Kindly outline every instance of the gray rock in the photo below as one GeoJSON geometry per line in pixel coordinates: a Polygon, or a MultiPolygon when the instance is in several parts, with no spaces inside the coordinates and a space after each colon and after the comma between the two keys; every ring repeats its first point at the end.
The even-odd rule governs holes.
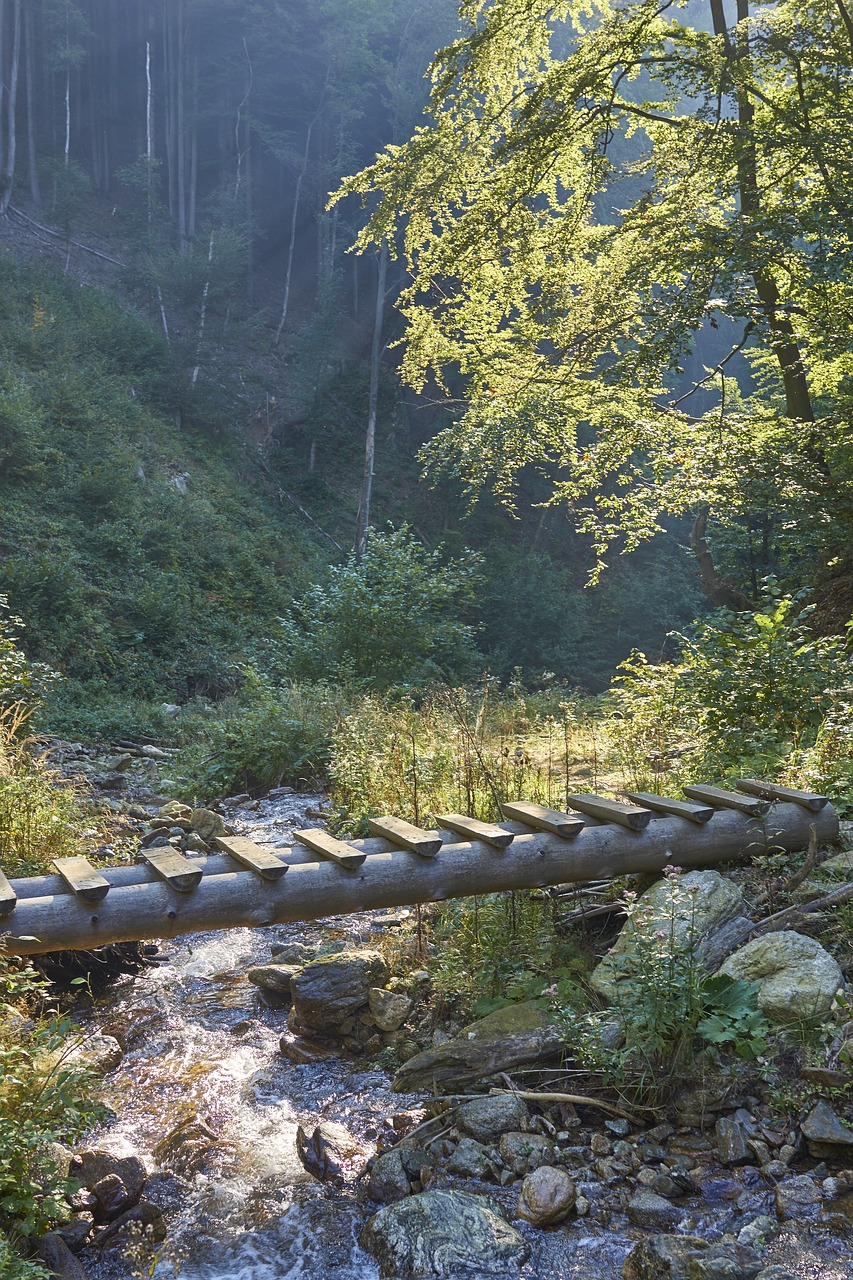
{"type": "Polygon", "coordinates": [[[123,1057],[123,1050],[118,1040],[111,1036],[94,1033],[89,1036],[65,1055],[65,1064],[71,1063],[99,1075],[105,1075],[119,1065],[123,1057]]]}
{"type": "Polygon", "coordinates": [[[837,963],[816,940],[792,931],[780,931],[755,938],[730,956],[720,968],[719,974],[758,983],[758,1004],[768,1018],[781,1024],[799,1021],[812,1021],[827,1017],[836,993],[843,982],[843,976],[837,963]]]}
{"type": "Polygon", "coordinates": [[[801,1122],[801,1130],[807,1141],[809,1153],[817,1158],[839,1156],[845,1154],[845,1148],[853,1147],[853,1130],[841,1120],[824,1100],[819,1100],[801,1122]]]}
{"type": "Polygon", "coordinates": [[[71,1251],[64,1239],[57,1233],[47,1233],[36,1241],[35,1247],[38,1257],[52,1274],[62,1280],[88,1280],[83,1266],[71,1251]]]}
{"type": "Polygon", "coordinates": [[[492,1171],[494,1163],[485,1146],[471,1138],[463,1137],[457,1145],[447,1165],[448,1172],[465,1177],[483,1177],[492,1171]]]}
{"type": "Polygon", "coordinates": [[[214,838],[225,834],[225,823],[220,815],[211,810],[203,808],[192,810],[190,818],[192,830],[206,842],[210,843],[214,838]]]}
{"type": "Polygon", "coordinates": [[[849,878],[853,875],[853,851],[847,850],[826,859],[816,871],[815,875],[821,875],[825,873],[838,878],[844,877],[849,878]]]}
{"type": "Polygon", "coordinates": [[[520,1098],[510,1092],[473,1099],[463,1104],[457,1111],[457,1122],[460,1129],[481,1143],[495,1142],[504,1132],[525,1130],[529,1120],[528,1108],[520,1098]]]}
{"type": "Polygon", "coordinates": [[[775,1199],[777,1215],[782,1220],[817,1217],[822,1203],[822,1195],[819,1185],[808,1175],[799,1175],[784,1180],[775,1187],[775,1199]]]}
{"type": "Polygon", "coordinates": [[[97,1201],[96,1215],[100,1221],[110,1221],[131,1206],[133,1201],[124,1183],[117,1174],[108,1174],[102,1178],[90,1188],[97,1201]]]}
{"type": "Polygon", "coordinates": [[[368,999],[369,1009],[379,1030],[386,1033],[398,1031],[414,1007],[411,998],[405,994],[389,991],[377,987],[370,990],[368,999]]]}
{"type": "Polygon", "coordinates": [[[296,1014],[302,1026],[322,1031],[335,1028],[368,1003],[370,989],[385,984],[389,976],[388,966],[383,956],[376,950],[346,951],[321,957],[304,966],[292,979],[291,990],[296,1014]]]}
{"type": "Polygon", "coordinates": [[[547,1013],[531,1001],[503,1008],[466,1027],[456,1036],[417,1055],[402,1066],[396,1074],[394,1088],[404,1093],[459,1085],[551,1056],[560,1050],[564,1040],[559,1030],[548,1022],[547,1013]]]}
{"type": "Polygon", "coordinates": [[[677,882],[679,893],[672,911],[672,883],[668,878],[657,881],[639,898],[637,914],[623,928],[615,945],[594,971],[590,980],[594,992],[609,1003],[618,1005],[621,999],[630,1000],[630,981],[635,969],[634,958],[638,933],[650,935],[662,929],[672,938],[672,946],[679,951],[694,945],[704,936],[745,911],[745,903],[740,890],[716,871],[695,871],[679,876],[677,882]]]}
{"type": "Polygon", "coordinates": [[[626,1205],[626,1212],[630,1221],[639,1226],[662,1230],[676,1226],[682,1220],[683,1214],[665,1198],[650,1190],[641,1190],[631,1197],[626,1205]]]}
{"type": "Polygon", "coordinates": [[[575,1185],[564,1170],[547,1165],[543,1165],[531,1172],[522,1183],[516,1216],[540,1226],[556,1223],[566,1218],[575,1205],[577,1194],[575,1185]]]}
{"type": "Polygon", "coordinates": [[[759,1215],[740,1230],[738,1237],[738,1243],[750,1248],[763,1244],[778,1234],[779,1230],[778,1222],[767,1215],[759,1215]]]}
{"type": "Polygon", "coordinates": [[[552,1163],[554,1156],[554,1146],[548,1138],[537,1133],[509,1132],[501,1136],[499,1144],[500,1156],[504,1163],[517,1177],[521,1177],[542,1165],[552,1163]]]}
{"type": "Polygon", "coordinates": [[[310,1132],[299,1125],[296,1134],[296,1150],[299,1159],[305,1169],[320,1181],[327,1181],[342,1185],[357,1178],[365,1167],[369,1153],[344,1126],[333,1122],[323,1122],[310,1132]]]}
{"type": "Polygon", "coordinates": [[[293,978],[299,971],[302,966],[278,963],[254,967],[249,970],[247,976],[250,983],[264,990],[273,992],[279,995],[285,995],[290,999],[291,991],[291,982],[293,978]]]}
{"type": "Polygon", "coordinates": [[[145,1167],[141,1159],[128,1147],[125,1151],[119,1153],[99,1148],[89,1148],[78,1151],[71,1158],[69,1169],[69,1177],[77,1181],[85,1188],[90,1190],[105,1177],[115,1175],[121,1180],[125,1187],[132,1203],[138,1199],[142,1192],[147,1176],[145,1167]]]}
{"type": "Polygon", "coordinates": [[[369,1194],[373,1200],[383,1204],[391,1204],[407,1197],[412,1193],[408,1175],[404,1167],[401,1150],[396,1147],[379,1155],[371,1168],[369,1180],[369,1194]]]}
{"type": "Polygon", "coordinates": [[[425,1280],[470,1277],[516,1276],[528,1253],[524,1240],[485,1199],[463,1192],[437,1190],[427,1191],[380,1210],[367,1224],[359,1241],[378,1261],[382,1276],[392,1280],[425,1280]]]}
{"type": "Polygon", "coordinates": [[[632,1249],[625,1262],[622,1273],[623,1280],[753,1280],[761,1270],[761,1263],[753,1251],[742,1246],[717,1242],[711,1243],[698,1237],[663,1235],[654,1238],[643,1240],[632,1249]]]}
{"type": "Polygon", "coordinates": [[[747,1143],[747,1134],[742,1125],[733,1119],[720,1117],[717,1121],[715,1127],[715,1137],[718,1158],[722,1164],[733,1167],[751,1162],[752,1156],[747,1143]]]}
{"type": "Polygon", "coordinates": [[[140,1236],[148,1245],[162,1242],[166,1235],[166,1229],[161,1209],[145,1201],[141,1201],[103,1229],[96,1237],[95,1243],[101,1250],[108,1246],[122,1248],[132,1241],[138,1249],[140,1236]]]}
{"type": "Polygon", "coordinates": [[[91,1212],[85,1211],[73,1215],[69,1221],[56,1229],[55,1234],[61,1237],[71,1251],[76,1254],[83,1248],[94,1226],[94,1217],[91,1212]]]}
{"type": "Polygon", "coordinates": [[[274,961],[279,964],[301,967],[314,959],[315,953],[314,949],[298,941],[291,942],[273,943],[270,948],[270,953],[274,961]]]}

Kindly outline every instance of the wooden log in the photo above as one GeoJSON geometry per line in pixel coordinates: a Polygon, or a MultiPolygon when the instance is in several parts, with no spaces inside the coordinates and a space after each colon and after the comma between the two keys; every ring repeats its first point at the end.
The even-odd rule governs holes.
{"type": "Polygon", "coordinates": [[[761,817],[766,815],[770,808],[770,802],[762,799],[748,797],[738,793],[711,786],[686,786],[682,788],[685,795],[694,800],[707,803],[716,808],[722,808],[733,809],[754,817],[761,817]]]}
{"type": "Polygon", "coordinates": [[[828,797],[817,793],[805,792],[768,783],[755,779],[739,779],[736,784],[738,790],[747,794],[765,799],[789,801],[800,805],[812,812],[819,812],[828,802],[828,797]]]}
{"type": "Polygon", "coordinates": [[[203,872],[199,866],[176,851],[163,848],[143,850],[143,856],[155,873],[176,891],[182,893],[192,892],[201,881],[203,872]]]}
{"type": "Polygon", "coordinates": [[[514,834],[499,826],[460,814],[436,815],[436,823],[446,829],[474,841],[481,841],[498,850],[506,849],[513,841],[514,834]]]}
{"type": "Polygon", "coordinates": [[[54,859],[53,864],[71,891],[86,903],[96,904],[102,901],[110,890],[110,882],[81,855],[54,859]]]}
{"type": "Polygon", "coordinates": [[[310,849],[347,870],[353,870],[363,863],[366,855],[355,851],[352,846],[332,836],[322,828],[294,831],[294,838],[310,849]]]}
{"type": "Polygon", "coordinates": [[[626,792],[627,798],[654,811],[675,816],[681,816],[693,822],[701,824],[710,820],[715,812],[714,808],[667,797],[662,797],[649,793],[638,793],[626,792]]]}
{"type": "Polygon", "coordinates": [[[368,819],[368,827],[373,835],[383,837],[399,847],[407,849],[425,857],[434,857],[441,848],[442,840],[438,832],[424,830],[401,819],[391,816],[368,819]]]}
{"type": "Polygon", "coordinates": [[[561,811],[556,811],[534,803],[520,801],[501,804],[501,810],[504,816],[539,831],[549,832],[565,839],[575,838],[586,826],[582,821],[561,811]]]}
{"type": "MultiPolygon", "coordinates": [[[[687,868],[704,867],[773,850],[792,851],[806,848],[812,823],[822,843],[838,837],[838,816],[831,805],[812,815],[795,803],[779,802],[763,827],[736,810],[720,809],[710,824],[698,826],[678,817],[662,817],[641,833],[628,834],[616,825],[587,825],[572,842],[546,831],[517,833],[511,846],[499,859],[483,841],[450,843],[450,856],[431,859],[414,858],[408,851],[381,851],[381,840],[354,841],[354,851],[366,860],[351,874],[342,877],[338,868],[322,860],[291,866],[285,880],[269,884],[259,894],[256,874],[245,870],[206,875],[192,894],[178,896],[157,880],[115,884],[96,912],[69,892],[25,898],[20,887],[28,881],[11,881],[19,902],[3,926],[10,954],[31,954],[60,949],[84,949],[115,942],[168,937],[214,928],[255,927],[470,895],[593,880],[635,873],[657,874],[669,862],[687,868]]],[[[107,874],[134,872],[135,868],[117,868],[107,874]]],[[[225,857],[207,862],[227,863],[225,857]]]]}
{"type": "Polygon", "coordinates": [[[18,900],[15,892],[5,874],[0,869],[0,919],[8,916],[14,909],[18,900]]]}
{"type": "Polygon", "coordinates": [[[606,822],[612,822],[634,831],[644,830],[652,819],[652,812],[646,807],[639,807],[589,794],[579,794],[567,796],[567,803],[569,807],[587,815],[606,822]]]}
{"type": "Polygon", "coordinates": [[[288,864],[272,853],[247,838],[236,836],[227,837],[214,837],[213,842],[214,846],[235,859],[238,863],[252,871],[267,881],[277,881],[288,871],[288,864]]]}

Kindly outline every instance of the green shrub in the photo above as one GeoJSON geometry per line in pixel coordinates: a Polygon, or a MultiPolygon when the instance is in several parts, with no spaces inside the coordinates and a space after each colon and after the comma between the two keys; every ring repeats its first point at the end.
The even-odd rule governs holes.
{"type": "Polygon", "coordinates": [[[459,679],[476,670],[477,660],[472,627],[461,620],[470,609],[479,574],[479,557],[469,552],[465,560],[446,559],[440,548],[430,553],[406,526],[399,530],[371,536],[364,556],[359,560],[352,552],[344,565],[330,568],[325,584],[316,584],[296,602],[281,623],[277,646],[284,672],[299,679],[361,679],[382,688],[402,684],[424,683],[435,678],[459,679]]]}

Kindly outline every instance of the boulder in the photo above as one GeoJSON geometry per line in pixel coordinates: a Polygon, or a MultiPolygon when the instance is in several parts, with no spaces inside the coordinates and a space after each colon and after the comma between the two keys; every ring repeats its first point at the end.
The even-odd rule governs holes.
{"type": "Polygon", "coordinates": [[[544,1136],[536,1133],[512,1132],[502,1134],[499,1144],[500,1156],[504,1163],[517,1177],[521,1177],[542,1165],[550,1163],[554,1156],[554,1147],[550,1140],[544,1136]]]}
{"type": "Polygon", "coordinates": [[[132,1206],[133,1200],[121,1178],[116,1174],[107,1174],[92,1186],[91,1191],[97,1201],[96,1215],[100,1221],[109,1221],[115,1218],[121,1213],[132,1206]]]}
{"type": "Polygon", "coordinates": [[[396,1075],[393,1088],[401,1092],[430,1091],[453,1087],[552,1056],[562,1048],[563,1038],[559,1030],[548,1022],[547,1013],[531,1001],[507,1006],[466,1027],[456,1036],[439,1045],[428,1048],[402,1065],[396,1075]]]}
{"type": "Polygon", "coordinates": [[[683,1216],[682,1212],[662,1196],[645,1188],[633,1195],[627,1203],[626,1212],[630,1221],[639,1226],[659,1230],[664,1230],[677,1226],[683,1216]]]}
{"type": "Polygon", "coordinates": [[[138,1251],[140,1236],[148,1244],[161,1243],[167,1234],[161,1209],[146,1201],[141,1201],[103,1229],[96,1237],[95,1244],[102,1249],[106,1246],[122,1248],[132,1243],[138,1251]]]}
{"type": "Polygon", "coordinates": [[[411,1187],[400,1149],[395,1147],[378,1156],[371,1167],[369,1181],[369,1194],[372,1199],[382,1204],[392,1204],[411,1195],[411,1187]]]}
{"type": "Polygon", "coordinates": [[[160,1166],[183,1177],[191,1177],[197,1173],[205,1173],[220,1167],[225,1161],[233,1156],[233,1147],[221,1140],[205,1119],[196,1113],[190,1113],[153,1147],[153,1155],[160,1166]]]}
{"type": "Polygon", "coordinates": [[[320,1031],[332,1031],[368,1003],[371,988],[384,985],[389,976],[388,966],[383,956],[376,950],[344,951],[321,957],[304,966],[292,979],[291,990],[296,1015],[300,1026],[320,1031]]]}
{"type": "Polygon", "coordinates": [[[52,1275],[62,1280],[88,1280],[83,1266],[71,1251],[65,1241],[56,1233],[47,1233],[36,1241],[35,1249],[38,1257],[52,1275]]]}
{"type": "Polygon", "coordinates": [[[777,1215],[782,1221],[797,1218],[812,1218],[818,1216],[823,1198],[819,1185],[808,1175],[800,1175],[785,1179],[775,1187],[775,1199],[777,1215]]]}
{"type": "Polygon", "coordinates": [[[85,1245],[94,1226],[94,1217],[92,1213],[84,1211],[73,1215],[68,1222],[57,1228],[55,1234],[61,1237],[72,1253],[78,1253],[85,1245]]]}
{"type": "Polygon", "coordinates": [[[408,1280],[413,1277],[423,1280],[455,1280],[465,1276],[478,1277],[517,1276],[529,1252],[522,1237],[485,1199],[465,1192],[435,1190],[421,1193],[384,1208],[369,1220],[360,1237],[360,1243],[379,1263],[381,1275],[389,1280],[408,1280]]]}
{"type": "Polygon", "coordinates": [[[295,1139],[297,1155],[304,1168],[317,1179],[341,1185],[358,1177],[365,1168],[369,1153],[344,1126],[333,1122],[322,1122],[309,1133],[302,1125],[298,1126],[295,1139]]]}
{"type": "Polygon", "coordinates": [[[709,1242],[697,1237],[662,1235],[642,1241],[632,1249],[624,1264],[622,1274],[623,1280],[755,1280],[762,1268],[762,1264],[752,1250],[739,1245],[719,1242],[709,1242]]]}
{"type": "Polygon", "coordinates": [[[574,1183],[564,1170],[544,1164],[528,1175],[522,1184],[516,1215],[538,1226],[550,1225],[561,1221],[567,1217],[575,1205],[577,1193],[574,1183]]]}
{"type": "Polygon", "coordinates": [[[482,1144],[471,1138],[463,1137],[457,1145],[447,1165],[448,1172],[464,1177],[481,1178],[490,1174],[495,1175],[495,1166],[494,1161],[487,1148],[482,1144]]]}
{"type": "Polygon", "coordinates": [[[769,1019],[780,1024],[823,1019],[828,1015],[836,993],[843,982],[843,976],[837,963],[816,939],[791,931],[778,931],[755,938],[730,956],[718,971],[721,975],[757,983],[759,988],[757,998],[759,1007],[769,1019]]]}
{"type": "Polygon", "coordinates": [[[853,1141],[853,1130],[837,1116],[830,1106],[822,1100],[817,1102],[801,1122],[801,1130],[807,1141],[809,1153],[817,1158],[849,1156],[853,1141]]]}
{"type": "Polygon", "coordinates": [[[747,1144],[748,1134],[742,1125],[736,1119],[720,1117],[716,1122],[715,1129],[716,1146],[718,1158],[722,1164],[732,1167],[752,1162],[753,1156],[747,1144]]]}
{"type": "Polygon", "coordinates": [[[291,982],[293,978],[299,971],[301,966],[282,963],[276,963],[255,967],[249,970],[247,974],[248,980],[251,984],[277,995],[283,995],[289,998],[291,994],[291,982]]]}
{"type": "Polygon", "coordinates": [[[609,1004],[618,1004],[623,997],[630,998],[630,989],[621,985],[630,982],[636,969],[636,941],[638,936],[664,931],[667,936],[666,946],[682,951],[746,910],[744,900],[738,887],[715,871],[697,871],[656,881],[638,900],[634,914],[623,928],[614,946],[593,972],[590,981],[595,993],[609,1004]]]}
{"type": "Polygon", "coordinates": [[[132,1150],[129,1145],[119,1153],[99,1148],[82,1149],[72,1156],[69,1167],[69,1177],[79,1182],[83,1188],[91,1190],[104,1178],[114,1175],[121,1179],[132,1204],[140,1198],[146,1179],[146,1169],[141,1159],[132,1150]]]}
{"type": "Polygon", "coordinates": [[[211,810],[203,808],[197,808],[191,812],[190,818],[191,828],[202,840],[209,844],[214,838],[225,834],[225,823],[220,815],[211,810]]]}
{"type": "Polygon", "coordinates": [[[369,1008],[378,1029],[385,1033],[392,1033],[398,1030],[414,1008],[412,999],[405,994],[385,990],[377,987],[369,991],[369,1008]]]}
{"type": "Polygon", "coordinates": [[[71,1063],[101,1076],[105,1075],[121,1063],[123,1056],[123,1050],[118,1040],[111,1036],[93,1033],[64,1056],[64,1064],[71,1063]]]}
{"type": "Polygon", "coordinates": [[[270,948],[271,958],[278,964],[299,967],[303,966],[314,959],[316,953],[314,948],[298,941],[273,943],[270,948]]]}
{"type": "Polygon", "coordinates": [[[526,1130],[529,1119],[528,1109],[523,1100],[508,1092],[503,1094],[491,1095],[473,1099],[460,1106],[457,1112],[457,1122],[460,1129],[481,1143],[495,1142],[504,1132],[526,1130]]]}

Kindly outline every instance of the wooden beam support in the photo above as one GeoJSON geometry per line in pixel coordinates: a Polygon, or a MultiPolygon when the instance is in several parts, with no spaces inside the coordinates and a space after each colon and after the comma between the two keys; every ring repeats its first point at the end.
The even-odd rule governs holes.
{"type": "Polygon", "coordinates": [[[350,845],[332,836],[323,829],[318,828],[294,831],[294,838],[308,848],[341,867],[347,870],[353,870],[363,864],[366,854],[357,851],[350,845]]]}
{"type": "Polygon", "coordinates": [[[755,779],[739,779],[736,784],[738,790],[747,794],[769,800],[779,800],[797,803],[811,812],[818,812],[828,804],[828,797],[817,793],[805,792],[768,783],[755,779]]]}
{"type": "Polygon", "coordinates": [[[838,817],[831,804],[815,815],[794,803],[778,802],[763,825],[738,811],[721,808],[710,823],[700,826],[678,817],[661,817],[642,832],[630,834],[612,824],[587,824],[573,841],[541,830],[520,832],[500,858],[482,841],[448,843],[446,857],[416,858],[407,851],[388,851],[386,842],[375,839],[354,842],[351,853],[365,861],[357,872],[343,876],[338,867],[322,860],[291,865],[285,879],[259,887],[256,873],[236,870],[224,855],[206,859],[217,872],[205,875],[194,893],[176,895],[144,865],[107,869],[105,874],[116,877],[111,891],[96,910],[68,891],[57,891],[59,877],[34,877],[37,889],[50,884],[50,892],[30,897],[33,881],[11,881],[19,903],[2,925],[9,954],[30,954],[63,949],[84,949],[120,941],[173,937],[202,930],[262,926],[480,894],[595,880],[635,873],[658,874],[668,862],[689,869],[760,855],[769,850],[793,851],[806,849],[812,825],[820,843],[832,842],[838,835],[838,817]]]}
{"type": "Polygon", "coordinates": [[[652,812],[646,807],[639,807],[589,794],[567,795],[567,803],[570,808],[605,822],[612,822],[633,831],[643,831],[652,819],[652,812]]]}
{"type": "Polygon", "coordinates": [[[703,785],[699,786],[686,786],[682,788],[685,795],[694,800],[707,803],[716,808],[722,808],[733,809],[754,817],[761,817],[766,815],[770,808],[770,802],[762,799],[745,797],[745,795],[711,786],[703,785]]]}
{"type": "Polygon", "coordinates": [[[272,882],[279,880],[288,870],[288,864],[267,850],[247,838],[236,836],[214,837],[213,842],[214,846],[234,859],[241,865],[254,872],[265,880],[272,882]]]}
{"type": "Polygon", "coordinates": [[[14,909],[18,900],[15,892],[5,874],[0,869],[0,918],[4,918],[10,914],[14,909]]]}
{"type": "Polygon", "coordinates": [[[460,814],[436,815],[436,823],[441,827],[471,840],[483,842],[498,850],[506,849],[513,842],[514,834],[499,826],[460,814]]]}
{"type": "Polygon", "coordinates": [[[86,903],[93,904],[99,903],[105,898],[111,887],[110,882],[82,856],[54,858],[53,865],[61,877],[76,896],[86,903]]]}
{"type": "Polygon", "coordinates": [[[435,857],[442,845],[442,839],[438,831],[427,831],[396,817],[387,816],[378,818],[368,818],[368,828],[373,835],[385,838],[397,846],[411,851],[425,857],[435,857]]]}
{"type": "Polygon", "coordinates": [[[192,892],[202,880],[202,868],[175,850],[159,847],[142,851],[146,862],[150,865],[156,874],[176,891],[182,893],[192,892]]]}
{"type": "Polygon", "coordinates": [[[654,811],[674,816],[680,816],[700,825],[709,821],[713,816],[715,812],[714,808],[667,797],[662,797],[649,793],[638,793],[626,792],[627,798],[654,811]]]}
{"type": "Polygon", "coordinates": [[[534,803],[519,801],[501,804],[501,811],[506,818],[517,821],[535,830],[553,833],[564,839],[574,838],[586,827],[582,821],[561,811],[556,811],[534,803]]]}

